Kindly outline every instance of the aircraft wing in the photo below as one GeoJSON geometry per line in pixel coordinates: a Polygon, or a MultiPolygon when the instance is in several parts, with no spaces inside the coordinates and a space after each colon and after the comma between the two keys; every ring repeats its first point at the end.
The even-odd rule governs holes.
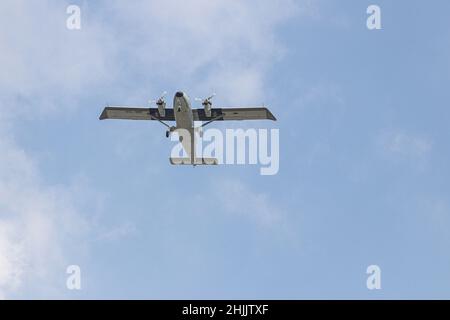
{"type": "Polygon", "coordinates": [[[171,121],[175,121],[174,113],[173,109],[165,109],[165,115],[161,117],[157,108],[151,108],[129,107],[110,106],[105,108],[99,118],[100,120],[109,119],[116,119],[139,120],[154,120],[171,121]]]}
{"type": "Polygon", "coordinates": [[[210,117],[206,116],[204,109],[193,109],[193,113],[194,121],[208,121],[215,120],[213,121],[232,120],[261,120],[266,119],[276,121],[276,119],[273,115],[267,108],[263,107],[250,107],[248,108],[212,108],[210,117]]]}

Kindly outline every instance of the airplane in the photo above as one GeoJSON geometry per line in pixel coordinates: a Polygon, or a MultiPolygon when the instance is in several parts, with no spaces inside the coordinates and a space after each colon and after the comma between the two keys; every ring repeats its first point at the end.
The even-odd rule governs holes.
{"type": "Polygon", "coordinates": [[[109,106],[105,107],[99,118],[100,120],[109,119],[140,120],[155,120],[167,127],[166,137],[169,137],[171,133],[177,131],[179,135],[179,139],[188,156],[187,158],[169,158],[171,165],[218,165],[218,160],[214,158],[196,158],[195,151],[195,131],[202,128],[211,123],[217,121],[242,120],[269,120],[276,121],[274,115],[265,107],[231,108],[213,108],[211,99],[216,95],[214,94],[204,99],[195,98],[196,101],[201,101],[203,108],[197,109],[192,108],[188,95],[181,91],[179,91],[174,94],[173,108],[166,108],[165,96],[168,93],[164,92],[160,98],[149,102],[150,103],[156,102],[156,108],[152,108],[116,106],[109,106]],[[202,121],[204,122],[200,127],[194,128],[194,121],[202,121]],[[176,126],[170,126],[166,121],[176,121],[176,126]]]}

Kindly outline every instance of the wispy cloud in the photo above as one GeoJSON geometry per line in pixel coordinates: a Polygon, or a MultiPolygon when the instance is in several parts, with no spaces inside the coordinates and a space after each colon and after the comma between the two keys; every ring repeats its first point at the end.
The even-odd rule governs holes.
{"type": "MultiPolygon", "coordinates": [[[[132,222],[110,229],[98,229],[98,224],[90,218],[92,212],[78,205],[79,197],[93,197],[83,193],[83,186],[71,185],[48,185],[31,153],[14,140],[12,132],[24,129],[16,124],[21,117],[46,118],[50,112],[62,113],[71,108],[81,108],[80,100],[102,86],[128,84],[130,76],[140,76],[145,80],[129,93],[127,88],[117,90],[125,97],[150,97],[152,92],[160,92],[160,84],[169,83],[177,88],[187,86],[200,95],[214,88],[226,102],[259,103],[268,83],[266,77],[267,71],[283,53],[283,47],[276,39],[276,27],[295,14],[299,6],[297,2],[289,0],[276,3],[266,0],[259,3],[197,0],[187,5],[182,1],[110,1],[82,6],[82,30],[69,32],[65,26],[66,8],[51,1],[1,1],[0,11],[0,83],[0,296],[7,297],[21,289],[39,286],[38,292],[49,290],[56,293],[62,288],[55,275],[65,271],[65,266],[73,256],[82,256],[89,248],[79,244],[89,238],[110,240],[133,234],[136,230],[132,222]],[[184,19],[173,18],[182,7],[184,19]]],[[[236,201],[223,203],[229,212],[245,215],[263,225],[277,224],[283,214],[269,202],[268,195],[255,193],[243,185],[229,182],[220,188],[236,201]]]]}
{"type": "Polygon", "coordinates": [[[114,241],[136,234],[138,230],[136,225],[132,222],[125,222],[121,224],[113,227],[111,227],[104,231],[99,233],[98,235],[98,239],[100,240],[109,241],[114,241]]]}
{"type": "Polygon", "coordinates": [[[38,166],[32,156],[20,148],[11,138],[0,137],[0,297],[5,298],[34,287],[36,297],[43,296],[61,297],[67,294],[64,282],[59,281],[64,277],[65,269],[69,264],[83,262],[90,256],[90,245],[94,240],[111,241],[134,235],[138,228],[130,222],[112,224],[108,221],[104,221],[102,208],[97,204],[103,200],[101,194],[91,189],[83,179],[79,179],[68,185],[50,185],[45,183],[38,166]]]}
{"type": "Polygon", "coordinates": [[[285,217],[282,210],[272,202],[268,194],[261,192],[256,192],[237,179],[225,179],[215,186],[215,198],[219,206],[227,213],[240,216],[253,222],[261,226],[269,228],[284,226],[285,221],[285,217]]]}
{"type": "Polygon", "coordinates": [[[77,246],[78,240],[89,230],[89,223],[83,214],[77,211],[72,194],[68,188],[55,186],[47,186],[42,184],[40,175],[35,163],[29,155],[7,138],[1,136],[0,141],[0,283],[0,295],[6,297],[19,288],[32,286],[44,280],[47,288],[54,288],[57,275],[64,271],[66,260],[77,246]]]}
{"type": "Polygon", "coordinates": [[[266,85],[266,73],[276,60],[282,56],[284,48],[276,39],[276,27],[299,12],[299,4],[290,0],[286,0],[276,3],[266,0],[259,2],[257,6],[250,2],[232,2],[224,0],[216,1],[194,0],[187,5],[183,2],[171,0],[162,2],[135,1],[132,5],[121,1],[109,2],[111,18],[116,21],[114,33],[130,46],[123,46],[120,51],[127,51],[136,67],[147,70],[147,76],[188,87],[198,94],[206,94],[213,90],[219,93],[227,104],[237,100],[246,103],[260,101],[266,85]],[[181,7],[183,12],[183,18],[174,19],[174,13],[179,12],[181,7]],[[133,40],[128,40],[131,34],[133,40]]]}
{"type": "Polygon", "coordinates": [[[22,274],[24,268],[23,253],[23,249],[20,243],[14,241],[14,235],[18,235],[14,223],[2,220],[0,220],[0,299],[4,299],[7,297],[7,293],[18,288],[21,284],[22,274]]]}
{"type": "Polygon", "coordinates": [[[423,158],[432,151],[433,144],[432,140],[424,136],[419,135],[406,132],[401,130],[383,130],[379,135],[377,141],[382,150],[386,153],[391,155],[398,156],[413,158],[423,158]]]}
{"type": "Polygon", "coordinates": [[[29,116],[35,119],[50,111],[65,111],[76,104],[77,98],[81,93],[86,93],[88,89],[101,83],[107,84],[113,77],[114,68],[112,64],[114,60],[116,45],[111,34],[102,27],[98,19],[86,24],[87,30],[82,30],[77,33],[68,31],[65,26],[66,14],[64,5],[56,5],[50,1],[33,2],[21,0],[17,1],[3,1],[0,5],[0,49],[2,53],[0,57],[0,65],[3,71],[0,76],[0,110],[3,117],[15,118],[29,116]]]}

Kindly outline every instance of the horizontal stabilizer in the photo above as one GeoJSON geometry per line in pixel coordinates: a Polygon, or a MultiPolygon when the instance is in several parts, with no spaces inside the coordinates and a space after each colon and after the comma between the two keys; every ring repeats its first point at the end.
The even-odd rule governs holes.
{"type": "Polygon", "coordinates": [[[171,164],[174,165],[218,165],[218,159],[214,158],[196,158],[194,159],[194,163],[192,163],[191,158],[169,158],[171,164]]]}

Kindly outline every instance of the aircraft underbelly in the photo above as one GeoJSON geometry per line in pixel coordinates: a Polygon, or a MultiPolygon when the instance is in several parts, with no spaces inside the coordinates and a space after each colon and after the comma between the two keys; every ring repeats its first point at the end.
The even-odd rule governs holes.
{"type": "Polygon", "coordinates": [[[194,128],[193,113],[190,105],[189,98],[185,94],[181,93],[177,93],[174,99],[174,114],[176,122],[176,129],[184,129],[188,131],[179,131],[178,133],[180,136],[180,140],[184,149],[191,160],[192,163],[195,158],[195,153],[194,149],[195,141],[194,128]]]}
{"type": "Polygon", "coordinates": [[[182,112],[175,112],[176,126],[177,128],[181,128],[188,129],[193,128],[193,122],[192,111],[191,113],[180,111],[182,112]]]}
{"type": "Polygon", "coordinates": [[[185,96],[180,98],[175,98],[174,103],[174,112],[176,123],[176,127],[179,128],[189,129],[194,127],[193,114],[188,100],[185,96]]]}

